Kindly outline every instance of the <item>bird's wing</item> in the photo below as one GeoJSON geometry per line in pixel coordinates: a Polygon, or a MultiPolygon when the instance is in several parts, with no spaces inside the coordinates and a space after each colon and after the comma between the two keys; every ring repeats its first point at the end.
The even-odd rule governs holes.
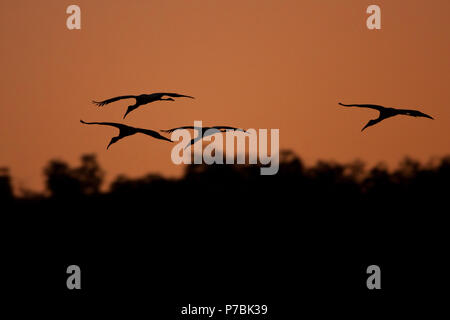
{"type": "Polygon", "coordinates": [[[159,93],[164,96],[165,94],[165,96],[174,97],[183,97],[187,98],[196,99],[193,96],[185,95],[174,93],[159,93]]]}
{"type": "Polygon", "coordinates": [[[92,103],[96,104],[98,106],[103,106],[110,103],[120,100],[125,99],[135,98],[136,100],[136,96],[132,95],[128,95],[124,96],[120,96],[109,99],[102,101],[92,101],[92,103]]]}
{"type": "Polygon", "coordinates": [[[159,130],[162,132],[171,133],[177,130],[186,129],[198,129],[197,127],[189,126],[182,126],[184,127],[179,127],[166,130],[159,130]]]}
{"type": "Polygon", "coordinates": [[[240,131],[244,131],[243,129],[239,128],[232,127],[228,126],[214,126],[211,128],[218,129],[233,130],[240,131]]]}
{"type": "Polygon", "coordinates": [[[164,140],[171,142],[173,142],[173,141],[161,135],[157,132],[152,130],[139,128],[136,128],[137,132],[144,134],[145,134],[154,138],[164,140]]]}
{"type": "Polygon", "coordinates": [[[417,110],[401,109],[400,108],[399,113],[406,115],[417,117],[425,117],[430,119],[434,119],[433,117],[427,114],[421,112],[417,110]]]}
{"type": "Polygon", "coordinates": [[[388,108],[379,105],[365,104],[344,104],[339,102],[338,104],[345,107],[354,107],[369,108],[377,110],[381,112],[382,111],[388,108]]]}
{"type": "Polygon", "coordinates": [[[118,123],[106,122],[86,122],[82,120],[80,120],[81,123],[90,125],[94,124],[95,125],[103,125],[115,127],[119,129],[121,129],[128,128],[129,126],[122,124],[118,123]]]}

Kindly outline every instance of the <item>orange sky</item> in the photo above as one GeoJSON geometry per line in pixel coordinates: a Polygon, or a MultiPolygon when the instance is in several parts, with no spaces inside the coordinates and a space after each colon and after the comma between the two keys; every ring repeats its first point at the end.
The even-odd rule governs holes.
{"type": "Polygon", "coordinates": [[[168,176],[179,174],[182,168],[172,164],[170,157],[171,145],[143,136],[134,136],[105,149],[116,129],[81,125],[79,119],[90,121],[120,121],[129,101],[118,102],[100,110],[89,103],[93,99],[104,99],[119,95],[167,91],[195,95],[196,100],[185,99],[174,102],[157,102],[131,113],[124,123],[150,129],[165,129],[181,125],[193,125],[193,120],[202,120],[204,125],[231,125],[246,128],[280,128],[280,147],[292,149],[310,164],[320,158],[347,161],[359,158],[373,164],[381,160],[393,165],[406,155],[423,160],[450,153],[450,89],[450,44],[448,14],[450,10],[450,0],[367,1],[363,0],[141,0],[69,1],[57,0],[27,1],[0,1],[1,55],[0,166],[9,166],[16,187],[23,186],[38,190],[43,188],[42,168],[52,158],[59,158],[75,165],[82,153],[96,153],[109,181],[121,172],[132,177],[157,171],[168,176]],[[435,121],[420,118],[398,117],[386,121],[361,133],[360,129],[368,120],[377,116],[377,111],[340,108],[339,103],[370,103],[419,109],[436,117],[435,121]],[[382,9],[382,30],[372,32],[366,28],[366,7],[377,3],[382,9]],[[82,30],[69,31],[66,27],[66,7],[78,3],[82,12],[82,30]]]}

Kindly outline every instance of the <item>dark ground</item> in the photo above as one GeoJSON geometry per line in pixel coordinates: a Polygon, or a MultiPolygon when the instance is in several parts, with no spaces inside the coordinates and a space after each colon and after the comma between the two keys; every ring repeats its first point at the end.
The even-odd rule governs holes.
{"type": "MultiPolygon", "coordinates": [[[[63,319],[73,315],[105,317],[114,315],[132,319],[144,316],[153,319],[192,319],[178,314],[182,305],[268,304],[268,316],[226,317],[233,319],[298,319],[312,313],[316,319],[339,315],[363,319],[376,316],[397,316],[424,312],[429,316],[448,300],[448,225],[446,221],[450,181],[450,157],[425,165],[407,158],[394,172],[380,166],[366,170],[362,163],[343,164],[324,162],[306,168],[295,154],[283,152],[278,175],[260,176],[258,167],[230,166],[190,166],[182,179],[170,181],[153,174],[136,180],[118,177],[107,193],[99,192],[103,174],[93,155],[83,156],[80,167],[72,168],[63,162],[53,161],[45,168],[48,196],[25,192],[25,197],[14,198],[9,190],[7,170],[3,171],[0,188],[5,209],[2,213],[4,259],[3,286],[7,299],[5,305],[12,306],[16,314],[44,311],[63,319]],[[82,290],[68,290],[66,286],[66,268],[73,263],[82,269],[82,290]],[[366,268],[373,263],[381,268],[381,290],[368,290],[366,268]]],[[[226,319],[219,315],[212,319],[226,319]]]]}

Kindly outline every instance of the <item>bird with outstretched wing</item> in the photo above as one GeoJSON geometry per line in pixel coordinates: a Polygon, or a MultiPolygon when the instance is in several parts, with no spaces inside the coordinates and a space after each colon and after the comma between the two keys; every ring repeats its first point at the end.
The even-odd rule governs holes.
{"type": "Polygon", "coordinates": [[[80,120],[81,123],[89,125],[100,125],[111,126],[119,129],[119,135],[112,138],[107,147],[107,150],[113,144],[126,137],[133,135],[137,133],[141,133],[152,137],[158,139],[173,142],[173,141],[163,136],[157,132],[149,129],[137,128],[122,124],[118,123],[108,122],[87,122],[80,120]]]}
{"type": "Polygon", "coordinates": [[[379,117],[375,119],[369,120],[367,124],[361,129],[361,131],[365,130],[367,127],[372,126],[388,118],[399,115],[404,115],[416,117],[423,117],[431,119],[435,119],[427,114],[421,112],[417,110],[403,109],[394,108],[371,104],[344,104],[339,102],[338,104],[345,107],[353,107],[368,108],[373,109],[379,111],[379,117]]]}
{"type": "Polygon", "coordinates": [[[91,101],[95,104],[100,107],[104,106],[117,101],[125,99],[136,99],[136,104],[128,106],[127,110],[124,115],[123,119],[131,112],[141,106],[152,102],[159,101],[176,101],[172,98],[178,98],[182,97],[194,99],[192,96],[175,93],[158,92],[160,93],[143,94],[139,95],[127,95],[115,97],[106,100],[100,101],[91,101]]]}

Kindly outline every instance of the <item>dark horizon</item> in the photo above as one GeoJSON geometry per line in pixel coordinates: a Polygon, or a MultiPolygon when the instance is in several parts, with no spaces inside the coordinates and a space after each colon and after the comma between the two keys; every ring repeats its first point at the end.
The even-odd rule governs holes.
{"type": "MultiPolygon", "coordinates": [[[[246,177],[250,172],[255,175],[255,169],[262,165],[216,164],[212,165],[200,164],[183,165],[184,169],[182,176],[174,178],[164,176],[158,173],[150,172],[139,177],[129,177],[123,174],[118,175],[112,179],[109,185],[105,186],[105,178],[107,174],[98,161],[96,154],[83,154],[79,160],[79,165],[72,166],[62,159],[51,159],[42,170],[44,183],[46,187],[44,191],[35,190],[14,186],[14,178],[7,167],[0,168],[0,198],[8,198],[25,199],[53,197],[57,194],[64,193],[66,198],[72,197],[115,193],[119,187],[135,185],[144,187],[153,183],[182,183],[187,180],[193,175],[210,174],[212,179],[222,171],[235,173],[234,178],[242,183],[249,183],[246,177]]],[[[282,177],[254,177],[260,181],[267,180],[282,185],[282,180],[286,178],[287,171],[297,179],[309,179],[313,181],[319,179],[315,174],[337,176],[341,179],[346,179],[360,188],[361,192],[366,189],[368,181],[372,180],[376,174],[383,174],[387,182],[394,184],[405,184],[425,174],[435,174],[434,180],[438,178],[437,174],[446,173],[450,164],[450,155],[439,158],[435,157],[424,163],[409,157],[405,157],[396,168],[389,168],[386,164],[381,162],[371,167],[359,159],[350,162],[342,163],[331,161],[320,160],[313,165],[306,165],[300,157],[290,150],[280,150],[280,168],[277,174],[282,177]],[[409,176],[408,180],[398,180],[399,176],[405,178],[409,176]]],[[[439,177],[439,185],[444,182],[445,177],[439,177]]]]}

